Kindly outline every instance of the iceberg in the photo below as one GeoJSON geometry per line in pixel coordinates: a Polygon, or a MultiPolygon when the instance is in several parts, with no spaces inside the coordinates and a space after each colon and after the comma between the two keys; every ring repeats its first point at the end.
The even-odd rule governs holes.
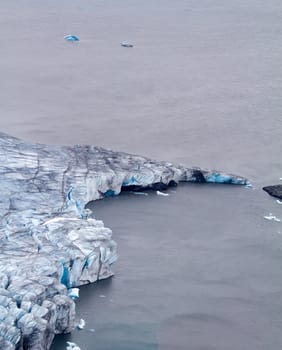
{"type": "Polygon", "coordinates": [[[78,344],[71,342],[67,341],[67,345],[66,350],[81,350],[79,346],[76,345],[78,344]]]}
{"type": "Polygon", "coordinates": [[[77,325],[77,328],[81,330],[84,329],[85,325],[86,324],[84,319],[80,319],[77,325]]]}
{"type": "Polygon", "coordinates": [[[122,47],[131,48],[135,47],[134,46],[134,45],[126,41],[124,41],[120,43],[122,47]]]}
{"type": "Polygon", "coordinates": [[[281,219],[280,219],[271,213],[268,214],[270,215],[265,215],[264,217],[265,219],[270,221],[281,222],[281,219]]]}
{"type": "Polygon", "coordinates": [[[66,41],[75,42],[80,40],[78,36],[74,35],[68,35],[64,36],[64,38],[66,41]]]}
{"type": "Polygon", "coordinates": [[[143,193],[148,189],[161,191],[182,181],[199,182],[213,182],[246,185],[249,181],[242,177],[221,172],[190,168],[165,162],[154,161],[148,158],[93,146],[78,145],[74,146],[51,146],[29,143],[0,132],[0,179],[1,183],[0,206],[0,349],[11,350],[44,350],[50,347],[55,334],[71,332],[75,327],[75,303],[73,299],[78,295],[79,286],[107,278],[113,275],[111,266],[117,259],[117,246],[112,237],[112,232],[102,221],[94,219],[86,205],[91,201],[117,195],[122,191],[131,191],[143,193]]]}

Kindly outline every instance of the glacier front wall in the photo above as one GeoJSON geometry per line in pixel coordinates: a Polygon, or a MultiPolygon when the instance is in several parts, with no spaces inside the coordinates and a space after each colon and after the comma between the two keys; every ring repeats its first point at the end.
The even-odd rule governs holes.
{"type": "Polygon", "coordinates": [[[68,289],[112,276],[111,266],[117,258],[116,244],[112,239],[112,232],[101,221],[93,219],[89,210],[84,208],[88,202],[108,196],[118,195],[122,190],[162,189],[182,181],[227,183],[243,185],[249,183],[245,178],[216,171],[211,171],[172,165],[166,162],[159,162],[143,157],[104,149],[92,146],[84,146],[62,147],[28,143],[0,132],[0,182],[1,186],[0,199],[0,349],[11,350],[41,350],[49,348],[55,334],[70,332],[75,326],[75,303],[68,295],[68,289]]]}

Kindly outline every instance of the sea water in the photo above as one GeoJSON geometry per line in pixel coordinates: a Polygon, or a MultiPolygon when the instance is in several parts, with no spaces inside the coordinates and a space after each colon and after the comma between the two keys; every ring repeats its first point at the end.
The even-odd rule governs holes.
{"type": "Polygon", "coordinates": [[[235,1],[214,0],[98,1],[21,1],[13,0],[1,5],[0,111],[0,130],[34,142],[65,144],[92,144],[174,162],[233,172],[249,178],[255,189],[234,186],[204,185],[182,185],[165,197],[152,192],[147,196],[127,194],[93,203],[94,217],[103,219],[107,227],[111,227],[119,248],[119,260],[114,264],[115,278],[80,288],[80,298],[76,301],[78,319],[85,319],[84,330],[76,330],[70,335],[56,337],[51,350],[65,349],[67,340],[75,342],[84,350],[210,349],[280,349],[282,345],[281,327],[282,317],[282,283],[281,274],[282,246],[281,223],[268,221],[262,217],[271,213],[282,219],[281,206],[260,190],[263,185],[279,183],[282,173],[281,160],[282,138],[282,75],[281,62],[282,2],[278,1],[239,0],[235,1]],[[63,37],[70,33],[79,37],[79,43],[66,42],[63,37]],[[134,48],[120,47],[123,40],[132,43],[134,48]]]}
{"type": "Polygon", "coordinates": [[[240,187],[224,185],[187,185],[180,186],[167,197],[159,197],[154,191],[147,196],[139,196],[127,194],[93,203],[92,208],[95,214],[112,228],[119,247],[119,260],[114,266],[115,275],[112,279],[81,288],[80,298],[77,302],[77,317],[86,320],[84,331],[75,330],[71,335],[56,337],[52,350],[62,349],[67,340],[74,341],[83,349],[90,350],[95,349],[104,350],[117,349],[122,350],[185,349],[278,349],[281,343],[280,321],[282,316],[281,272],[282,260],[280,225],[264,220],[262,214],[266,210],[281,211],[276,203],[261,192],[240,187]]]}

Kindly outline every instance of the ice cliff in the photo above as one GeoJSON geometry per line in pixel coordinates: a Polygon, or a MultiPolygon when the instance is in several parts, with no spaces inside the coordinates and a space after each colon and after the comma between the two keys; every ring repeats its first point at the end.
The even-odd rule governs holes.
{"type": "Polygon", "coordinates": [[[166,162],[157,162],[144,157],[118,152],[92,146],[59,147],[28,143],[0,132],[0,326],[0,349],[10,350],[17,349],[41,350],[49,348],[55,334],[69,332],[73,329],[75,320],[75,303],[68,295],[70,288],[103,279],[112,275],[111,265],[116,259],[116,244],[112,239],[112,232],[102,222],[91,217],[89,210],[84,207],[90,201],[119,194],[123,190],[164,189],[181,181],[204,182],[215,182],[237,184],[247,184],[247,179],[219,172],[176,166],[166,162]]]}

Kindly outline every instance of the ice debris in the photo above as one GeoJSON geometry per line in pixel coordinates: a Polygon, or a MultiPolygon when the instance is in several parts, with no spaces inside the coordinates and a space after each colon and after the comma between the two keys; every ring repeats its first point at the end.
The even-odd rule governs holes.
{"type": "Polygon", "coordinates": [[[275,203],[282,204],[282,200],[281,202],[279,199],[275,201],[277,202],[275,203]]]}
{"type": "Polygon", "coordinates": [[[77,328],[81,330],[84,329],[85,325],[86,324],[84,319],[80,319],[78,324],[77,327],[77,328]]]}
{"type": "Polygon", "coordinates": [[[124,41],[120,43],[122,47],[131,48],[133,48],[135,46],[127,41],[124,41]]]}
{"type": "Polygon", "coordinates": [[[75,42],[80,40],[78,36],[74,35],[68,35],[64,36],[64,39],[67,41],[75,42]]]}
{"type": "Polygon", "coordinates": [[[270,215],[264,216],[265,219],[270,221],[281,222],[281,219],[277,218],[276,216],[271,213],[268,214],[270,215]]]}
{"type": "Polygon", "coordinates": [[[165,197],[170,195],[167,193],[162,192],[160,191],[156,191],[156,194],[160,196],[165,196],[165,197]]]}
{"type": "Polygon", "coordinates": [[[69,295],[69,289],[113,276],[111,265],[117,260],[117,245],[112,239],[112,231],[104,225],[102,221],[94,219],[86,207],[88,202],[103,198],[109,193],[117,195],[122,191],[164,190],[181,182],[215,182],[245,185],[249,182],[243,177],[216,171],[212,171],[155,161],[144,157],[117,152],[93,146],[49,146],[25,142],[0,132],[0,181],[1,185],[0,202],[0,349],[11,350],[30,350],[49,349],[55,334],[71,332],[75,327],[75,303],[69,295]]]}
{"type": "Polygon", "coordinates": [[[66,350],[81,350],[81,349],[76,343],[67,341],[67,345],[66,350]]]}

